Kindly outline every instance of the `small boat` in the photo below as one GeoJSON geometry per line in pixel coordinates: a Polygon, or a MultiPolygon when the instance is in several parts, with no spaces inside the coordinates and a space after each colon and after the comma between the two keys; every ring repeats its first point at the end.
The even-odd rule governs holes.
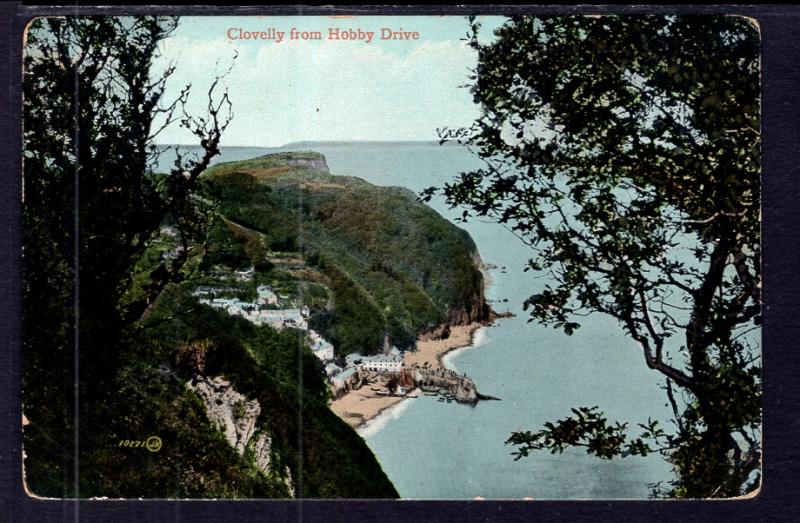
{"type": "Polygon", "coordinates": [[[445,398],[441,397],[439,397],[437,401],[440,402],[444,402],[445,400],[445,398]]]}
{"type": "Polygon", "coordinates": [[[377,395],[386,396],[390,395],[389,394],[389,391],[385,390],[380,390],[376,392],[377,395]]]}

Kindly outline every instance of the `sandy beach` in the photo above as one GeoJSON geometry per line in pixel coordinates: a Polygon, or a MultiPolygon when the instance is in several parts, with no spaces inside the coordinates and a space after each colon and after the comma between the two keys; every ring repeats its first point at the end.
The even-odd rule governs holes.
{"type": "MultiPolygon", "coordinates": [[[[394,406],[407,398],[395,396],[380,396],[368,387],[362,387],[358,390],[351,391],[336,399],[330,406],[331,410],[354,428],[361,426],[387,409],[394,406]]],[[[442,357],[448,352],[458,348],[471,345],[473,336],[476,330],[484,325],[480,323],[471,324],[451,327],[449,337],[445,339],[427,339],[421,336],[417,343],[417,350],[413,352],[405,352],[404,357],[404,364],[409,367],[417,364],[423,367],[426,362],[432,368],[442,368],[442,357]]]]}
{"type": "Polygon", "coordinates": [[[451,326],[449,338],[443,339],[426,339],[422,336],[417,342],[417,350],[414,352],[406,352],[404,355],[404,364],[407,366],[412,366],[416,364],[422,366],[427,362],[431,368],[442,368],[442,357],[447,353],[458,348],[471,345],[473,341],[473,336],[476,330],[485,324],[475,322],[467,325],[451,326]]]}
{"type": "Polygon", "coordinates": [[[362,387],[361,389],[349,392],[334,401],[330,406],[331,410],[346,422],[353,427],[359,427],[380,414],[380,413],[402,401],[407,398],[396,396],[379,396],[367,387],[362,387]]]}

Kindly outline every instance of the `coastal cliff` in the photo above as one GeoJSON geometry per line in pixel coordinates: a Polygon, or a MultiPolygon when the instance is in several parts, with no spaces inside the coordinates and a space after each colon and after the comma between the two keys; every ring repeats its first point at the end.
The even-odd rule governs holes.
{"type": "Polygon", "coordinates": [[[250,455],[258,469],[267,476],[280,478],[285,486],[289,497],[295,497],[295,492],[291,472],[288,466],[281,468],[275,467],[272,458],[272,439],[264,425],[257,424],[262,408],[257,400],[249,399],[234,389],[229,381],[220,376],[212,378],[195,374],[186,384],[187,388],[197,394],[203,402],[209,420],[224,436],[226,440],[241,456],[250,455]]]}
{"type": "Polygon", "coordinates": [[[303,156],[295,157],[290,156],[286,158],[286,164],[294,167],[315,170],[322,172],[329,173],[329,168],[326,160],[324,156],[318,157],[301,157],[303,156]]]}
{"type": "MultiPolygon", "coordinates": [[[[354,352],[365,354],[378,352],[387,333],[399,349],[413,348],[420,334],[438,337],[447,336],[447,327],[491,320],[493,314],[485,299],[480,257],[473,241],[468,234],[419,201],[413,192],[401,187],[376,186],[356,177],[331,174],[324,156],[311,150],[267,155],[244,161],[218,164],[204,177],[207,189],[221,204],[221,214],[238,228],[234,233],[250,244],[249,253],[259,250],[252,246],[256,237],[267,259],[276,251],[291,251],[294,265],[286,268],[294,278],[318,283],[320,299],[311,308],[310,326],[333,343],[339,357],[354,352]]],[[[245,252],[241,265],[256,264],[259,260],[245,252]]]]}
{"type": "MultiPolygon", "coordinates": [[[[183,464],[183,469],[166,477],[175,479],[174,494],[180,497],[316,498],[397,497],[397,493],[365,442],[328,408],[329,390],[320,361],[306,348],[298,352],[297,330],[260,326],[204,304],[194,294],[194,282],[170,287],[160,298],[154,310],[134,333],[130,354],[142,358],[129,374],[127,393],[143,402],[139,416],[155,408],[155,414],[147,414],[147,433],[158,434],[165,443],[156,460],[144,453],[134,454],[152,468],[169,462],[183,464]],[[158,381],[148,377],[148,365],[162,368],[157,396],[153,394],[158,381]]],[[[144,478],[158,475],[149,470],[144,478]]]]}

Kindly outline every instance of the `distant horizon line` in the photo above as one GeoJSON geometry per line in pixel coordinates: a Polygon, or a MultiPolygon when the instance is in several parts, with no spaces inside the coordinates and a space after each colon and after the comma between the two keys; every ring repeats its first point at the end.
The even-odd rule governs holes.
{"type": "MultiPolygon", "coordinates": [[[[391,143],[410,144],[440,144],[439,140],[432,139],[430,140],[307,140],[290,142],[280,145],[220,145],[220,147],[233,148],[267,148],[272,149],[315,144],[387,144],[391,143]]],[[[166,143],[155,143],[156,146],[200,147],[200,144],[166,143]]],[[[447,143],[442,145],[449,145],[447,143]]]]}

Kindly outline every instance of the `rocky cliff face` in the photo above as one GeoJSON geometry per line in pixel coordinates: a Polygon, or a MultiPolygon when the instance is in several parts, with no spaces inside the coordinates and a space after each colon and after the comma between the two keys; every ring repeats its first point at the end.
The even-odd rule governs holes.
{"type": "Polygon", "coordinates": [[[187,386],[200,396],[206,406],[207,415],[212,422],[225,436],[227,440],[239,453],[243,454],[256,429],[256,421],[261,409],[259,403],[255,400],[249,400],[244,396],[233,389],[228,381],[220,377],[211,378],[203,376],[197,376],[188,382],[187,386]]]}
{"type": "Polygon", "coordinates": [[[269,470],[271,459],[271,448],[272,440],[266,433],[262,433],[257,438],[253,447],[254,457],[258,466],[265,472],[269,470]]]}
{"type": "Polygon", "coordinates": [[[476,268],[480,270],[481,279],[478,292],[472,296],[470,300],[451,308],[448,312],[446,323],[448,325],[465,325],[477,322],[492,322],[497,316],[486,301],[485,294],[485,290],[492,280],[486,270],[487,266],[483,261],[479,253],[476,250],[473,256],[473,261],[476,268]]]}
{"type": "Polygon", "coordinates": [[[471,300],[463,303],[451,308],[448,312],[446,322],[447,325],[465,325],[476,322],[485,322],[493,319],[493,312],[485,300],[485,285],[483,281],[477,294],[472,296],[471,300]]]}
{"type": "MultiPolygon", "coordinates": [[[[423,339],[444,339],[450,337],[450,326],[465,325],[473,323],[490,323],[503,315],[498,315],[488,304],[485,297],[485,292],[488,276],[482,269],[481,274],[482,279],[478,292],[467,301],[450,308],[445,319],[444,323],[429,331],[420,334],[423,339]]],[[[479,255],[475,254],[475,259],[476,267],[483,268],[484,265],[479,255]]]]}
{"type": "MultiPolygon", "coordinates": [[[[250,400],[232,388],[230,382],[219,376],[212,378],[200,375],[196,375],[185,384],[200,397],[205,405],[208,418],[224,435],[229,444],[242,456],[248,448],[252,449],[255,463],[265,474],[271,474],[272,446],[272,439],[266,431],[259,431],[256,423],[262,408],[257,400],[250,400]]],[[[282,475],[290,495],[294,496],[290,471],[286,467],[282,475]]]]}
{"type": "Polygon", "coordinates": [[[307,158],[290,158],[286,160],[286,163],[293,166],[314,169],[328,173],[330,172],[324,156],[320,155],[320,158],[315,158],[311,157],[307,158]]]}

